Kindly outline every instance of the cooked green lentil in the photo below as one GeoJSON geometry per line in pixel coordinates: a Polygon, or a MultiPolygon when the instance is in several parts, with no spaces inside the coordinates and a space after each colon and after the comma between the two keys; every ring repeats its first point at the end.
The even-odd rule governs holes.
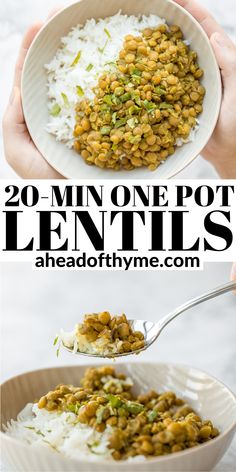
{"type": "Polygon", "coordinates": [[[101,313],[96,313],[85,315],[83,321],[78,329],[79,334],[84,335],[89,343],[98,340],[110,341],[108,343],[115,343],[118,347],[118,352],[120,353],[136,351],[143,348],[145,344],[144,335],[138,331],[133,331],[130,323],[127,319],[125,314],[118,316],[113,316],[108,312],[99,312],[101,313]]]}
{"type": "Polygon", "coordinates": [[[205,90],[200,81],[204,71],[199,67],[197,60],[197,53],[192,50],[184,43],[182,30],[176,25],[167,26],[161,25],[156,28],[148,28],[143,31],[141,36],[135,37],[131,35],[126,36],[119,58],[113,67],[114,72],[107,72],[100,76],[97,86],[94,90],[95,97],[92,102],[87,99],[80,101],[76,108],[76,119],[74,149],[81,154],[87,164],[117,170],[123,169],[130,170],[139,167],[145,166],[154,171],[168,156],[174,153],[178,139],[187,140],[191,130],[196,125],[197,116],[201,113],[205,90]]]}
{"type": "Polygon", "coordinates": [[[127,459],[141,454],[149,458],[181,451],[213,439],[220,433],[209,420],[203,421],[197,413],[173,392],[158,393],[154,391],[150,391],[144,394],[136,395],[132,392],[132,386],[124,374],[117,373],[112,366],[105,367],[91,368],[87,369],[79,387],[61,384],[41,398],[38,403],[38,408],[44,408],[50,411],[56,410],[73,412],[77,417],[78,422],[86,424],[100,432],[104,431],[108,425],[113,428],[109,441],[109,446],[112,450],[112,455],[115,460],[127,459]]]}

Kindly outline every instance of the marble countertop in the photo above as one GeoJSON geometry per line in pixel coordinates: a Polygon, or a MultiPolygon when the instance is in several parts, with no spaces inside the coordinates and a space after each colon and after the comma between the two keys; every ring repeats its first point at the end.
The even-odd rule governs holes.
{"type": "MultiPolygon", "coordinates": [[[[30,264],[1,264],[0,268],[2,299],[2,339],[1,347],[3,363],[1,367],[3,380],[27,370],[61,364],[73,364],[79,361],[63,354],[57,361],[52,345],[53,337],[60,327],[70,329],[77,320],[77,313],[107,309],[114,313],[124,311],[135,317],[142,317],[144,310],[147,317],[155,320],[189,298],[229,279],[230,264],[206,264],[203,272],[115,272],[111,275],[107,272],[63,272],[32,272],[30,264]],[[27,333],[31,334],[25,343],[27,333]]],[[[142,356],[144,360],[151,360],[182,363],[191,365],[206,371],[219,378],[233,390],[236,390],[235,360],[236,356],[235,334],[236,330],[236,298],[230,293],[194,309],[171,324],[152,348],[142,356]]],[[[0,61],[1,65],[0,118],[5,108],[10,91],[15,60],[21,37],[27,26],[37,19],[44,19],[48,11],[57,5],[57,0],[43,0],[36,2],[29,0],[2,0],[0,4],[0,61]]],[[[236,27],[234,19],[236,15],[236,0],[201,0],[210,9],[232,37],[236,37],[236,27]]],[[[211,167],[199,156],[178,178],[214,178],[216,175],[211,167]]],[[[236,440],[214,471],[219,472],[234,472],[236,457],[235,458],[236,440]]],[[[3,159],[2,133],[0,129],[0,178],[16,177],[14,173],[3,159]]],[[[64,0],[64,6],[70,1],[64,0]]],[[[84,362],[82,357],[79,362],[84,362]]]]}

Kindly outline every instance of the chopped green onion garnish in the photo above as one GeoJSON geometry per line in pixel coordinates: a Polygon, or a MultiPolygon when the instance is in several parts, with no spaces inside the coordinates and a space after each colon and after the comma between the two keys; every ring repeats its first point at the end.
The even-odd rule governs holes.
{"type": "Polygon", "coordinates": [[[111,128],[110,126],[102,126],[104,127],[100,128],[100,131],[102,135],[106,135],[110,134],[111,128]]]}
{"type": "Polygon", "coordinates": [[[107,104],[111,106],[113,105],[112,99],[112,95],[106,95],[103,97],[103,101],[107,104]]]}
{"type": "Polygon", "coordinates": [[[162,109],[172,109],[173,107],[174,106],[170,104],[165,102],[161,102],[163,103],[160,103],[159,108],[162,109]]]}
{"type": "Polygon", "coordinates": [[[79,61],[82,53],[80,50],[77,55],[71,65],[71,67],[74,67],[79,61]]]}
{"type": "Polygon", "coordinates": [[[107,397],[110,403],[112,408],[119,408],[119,407],[123,406],[124,403],[119,397],[112,394],[108,394],[107,397]]]}
{"type": "Polygon", "coordinates": [[[137,93],[133,92],[131,92],[131,97],[134,102],[135,100],[135,103],[139,106],[141,106],[141,101],[140,97],[137,93]]]}
{"type": "Polygon", "coordinates": [[[56,338],[54,340],[53,345],[55,346],[57,344],[59,337],[60,336],[56,336],[56,338]]]}
{"type": "Polygon", "coordinates": [[[131,413],[136,415],[143,411],[144,410],[144,406],[142,404],[134,402],[128,401],[127,403],[123,405],[124,409],[125,409],[131,413]]]}
{"type": "Polygon", "coordinates": [[[134,105],[130,107],[129,110],[128,109],[130,115],[134,114],[135,112],[139,112],[139,111],[141,108],[136,105],[134,105]]]}
{"type": "Polygon", "coordinates": [[[78,97],[79,96],[83,96],[84,94],[84,92],[81,86],[77,85],[76,88],[78,97]]]}
{"type": "Polygon", "coordinates": [[[45,435],[39,430],[37,430],[36,433],[38,435],[45,437],[45,435]]]}
{"type": "Polygon", "coordinates": [[[135,135],[137,136],[133,136],[133,135],[129,137],[129,142],[133,144],[136,144],[141,141],[141,136],[135,135]]]}
{"type": "Polygon", "coordinates": [[[120,97],[121,102],[123,103],[127,101],[131,98],[131,94],[128,92],[127,92],[122,95],[120,97]]]}
{"type": "Polygon", "coordinates": [[[106,28],[104,28],[104,32],[105,32],[109,39],[111,39],[111,36],[109,32],[106,28]]]}
{"type": "Polygon", "coordinates": [[[101,424],[103,420],[103,415],[106,408],[105,406],[101,406],[97,409],[96,414],[96,420],[97,424],[101,424]]]}
{"type": "Polygon", "coordinates": [[[156,93],[161,96],[161,95],[165,95],[166,94],[166,90],[163,88],[159,86],[158,86],[154,88],[155,92],[156,93]]]}
{"type": "Polygon", "coordinates": [[[66,94],[62,92],[61,95],[63,99],[64,103],[65,106],[68,107],[69,107],[69,103],[68,98],[66,94]]]}
{"type": "Polygon", "coordinates": [[[122,102],[121,101],[120,97],[119,97],[114,94],[112,96],[112,103],[116,105],[118,105],[122,102]]]}
{"type": "Polygon", "coordinates": [[[136,69],[134,70],[132,75],[141,76],[142,73],[141,72],[139,69],[136,69]]]}
{"type": "Polygon", "coordinates": [[[112,115],[112,123],[115,124],[116,122],[117,111],[116,113],[115,111],[112,115]]]}
{"type": "Polygon", "coordinates": [[[51,109],[50,114],[53,116],[58,116],[61,111],[61,108],[56,102],[51,109]]]}
{"type": "Polygon", "coordinates": [[[143,102],[145,107],[148,112],[149,112],[153,111],[156,107],[156,104],[150,101],[147,100],[143,100],[145,101],[143,102]]]}
{"type": "Polygon", "coordinates": [[[153,422],[156,418],[158,415],[158,413],[157,412],[153,410],[154,411],[149,411],[147,414],[147,415],[149,422],[153,422]]]}
{"type": "Polygon", "coordinates": [[[90,72],[92,70],[93,66],[94,65],[90,63],[87,67],[86,70],[86,71],[90,72]]]}
{"type": "Polygon", "coordinates": [[[127,120],[127,118],[122,118],[118,120],[117,120],[114,127],[117,128],[118,128],[126,124],[127,120]]]}
{"type": "Polygon", "coordinates": [[[127,123],[132,130],[138,122],[138,119],[136,118],[129,118],[131,119],[127,120],[127,123]]]}
{"type": "Polygon", "coordinates": [[[141,82],[141,78],[139,76],[133,75],[132,74],[132,78],[135,83],[140,84],[141,82]]]}
{"type": "Polygon", "coordinates": [[[76,414],[76,416],[79,412],[79,411],[81,404],[78,402],[77,402],[74,404],[71,403],[66,405],[67,410],[68,410],[76,414]]]}
{"type": "Polygon", "coordinates": [[[108,39],[105,43],[104,47],[102,48],[98,47],[98,51],[101,53],[103,53],[107,45],[109,40],[108,39]]]}
{"type": "Polygon", "coordinates": [[[117,66],[117,63],[113,61],[108,61],[110,62],[106,62],[105,65],[110,65],[117,66]]]}

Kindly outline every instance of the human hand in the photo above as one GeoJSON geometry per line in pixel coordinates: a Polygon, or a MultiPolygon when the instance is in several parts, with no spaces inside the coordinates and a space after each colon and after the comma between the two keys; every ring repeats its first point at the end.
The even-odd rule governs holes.
{"type": "MultiPolygon", "coordinates": [[[[9,102],[4,115],[3,122],[3,136],[5,153],[6,159],[10,165],[20,177],[27,179],[57,179],[64,177],[50,166],[36,147],[28,131],[24,118],[21,99],[21,93],[20,89],[21,85],[22,70],[27,52],[34,38],[44,23],[38,22],[28,29],[23,39],[16,66],[13,87],[9,102]]],[[[50,16],[56,13],[54,11],[50,16]]]]}
{"type": "Polygon", "coordinates": [[[233,263],[231,271],[231,278],[232,280],[236,280],[236,262],[234,263],[233,263]]]}
{"type": "Polygon", "coordinates": [[[209,141],[201,153],[205,159],[211,163],[219,174],[221,178],[227,178],[236,179],[236,115],[235,111],[236,95],[236,46],[227,35],[223,29],[214,19],[208,11],[194,0],[175,0],[175,2],[186,9],[200,24],[208,35],[221,71],[223,87],[223,98],[219,118],[215,129],[209,141]]]}

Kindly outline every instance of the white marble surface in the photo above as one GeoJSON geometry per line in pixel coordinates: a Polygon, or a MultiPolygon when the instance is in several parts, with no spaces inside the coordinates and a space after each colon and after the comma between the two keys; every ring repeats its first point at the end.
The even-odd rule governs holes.
{"type": "MultiPolygon", "coordinates": [[[[2,324],[1,335],[1,351],[3,361],[1,367],[3,380],[27,370],[53,365],[74,363],[78,362],[78,358],[72,359],[69,355],[62,355],[58,360],[52,347],[52,340],[59,327],[70,328],[77,320],[77,314],[89,311],[108,309],[114,312],[126,311],[130,316],[145,317],[155,320],[189,298],[229,279],[230,264],[207,264],[203,272],[129,273],[92,273],[66,272],[32,273],[31,266],[26,264],[8,264],[1,265],[2,324]]],[[[232,389],[236,389],[235,359],[236,353],[235,337],[236,327],[236,298],[231,293],[193,310],[168,327],[154,347],[142,356],[144,360],[156,360],[190,364],[204,370],[218,377],[232,389]]],[[[1,75],[0,100],[0,119],[6,104],[10,91],[15,59],[22,34],[28,25],[37,19],[44,19],[49,9],[58,5],[57,0],[41,0],[37,3],[30,0],[0,0],[0,53],[1,75]]],[[[211,10],[231,35],[236,37],[235,17],[236,13],[236,0],[201,0],[211,10]]],[[[187,178],[214,178],[215,174],[212,168],[199,157],[178,177],[187,178]]],[[[228,452],[214,470],[218,472],[235,472],[236,453],[236,440],[228,452]]],[[[0,178],[15,177],[14,173],[4,161],[2,142],[2,135],[0,130],[0,178]]],[[[64,4],[70,3],[64,0],[64,4]]]]}

